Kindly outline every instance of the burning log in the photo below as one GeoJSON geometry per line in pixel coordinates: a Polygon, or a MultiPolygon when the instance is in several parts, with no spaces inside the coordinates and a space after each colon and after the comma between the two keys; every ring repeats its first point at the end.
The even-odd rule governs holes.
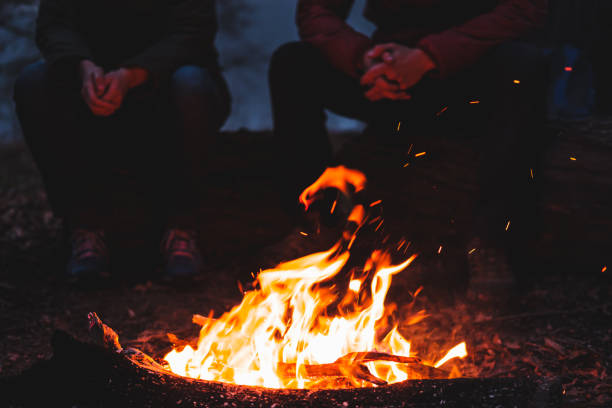
{"type": "Polygon", "coordinates": [[[559,407],[561,400],[561,386],[558,380],[515,378],[432,380],[413,380],[390,385],[376,387],[329,390],[278,390],[243,386],[189,379],[143,364],[136,363],[128,354],[77,341],[66,333],[57,332],[53,340],[54,355],[51,360],[42,362],[20,376],[2,380],[0,384],[0,396],[11,406],[75,406],[118,407],[181,407],[198,408],[218,406],[245,407],[327,407],[331,406],[348,407],[411,407],[476,406],[485,408],[502,406],[525,407],[559,407]]]}
{"type": "MultiPolygon", "coordinates": [[[[529,407],[560,407],[561,391],[560,381],[554,379],[550,380],[517,378],[431,380],[413,380],[375,387],[340,389],[306,390],[270,389],[197,380],[178,376],[166,370],[151,358],[136,350],[121,348],[116,333],[93,314],[89,315],[91,334],[96,344],[83,343],[62,332],[56,333],[53,340],[54,356],[50,361],[41,362],[21,376],[2,380],[0,384],[0,395],[14,406],[37,406],[156,407],[188,407],[193,408],[217,406],[248,407],[321,407],[326,406],[401,407],[478,406],[483,408],[502,406],[529,407]]],[[[387,359],[418,366],[418,361],[379,353],[359,353],[341,358],[343,364],[387,359]]],[[[323,372],[330,368],[318,366],[323,372]]]]}
{"type": "MultiPolygon", "coordinates": [[[[368,362],[379,361],[386,361],[404,364],[409,366],[409,370],[425,378],[438,379],[449,378],[449,372],[421,364],[420,359],[413,357],[406,357],[377,352],[349,353],[331,364],[305,365],[300,367],[302,374],[309,377],[340,377],[349,380],[355,379],[365,381],[379,386],[388,384],[387,382],[373,375],[364,364],[368,362]]],[[[94,344],[113,352],[123,354],[127,359],[144,368],[158,372],[166,372],[165,368],[149,356],[137,349],[123,349],[119,343],[118,336],[114,330],[102,322],[95,312],[88,314],[90,336],[94,344]]],[[[279,363],[280,371],[287,377],[296,377],[296,364],[279,363]]],[[[354,385],[359,385],[354,380],[354,385]]]]}

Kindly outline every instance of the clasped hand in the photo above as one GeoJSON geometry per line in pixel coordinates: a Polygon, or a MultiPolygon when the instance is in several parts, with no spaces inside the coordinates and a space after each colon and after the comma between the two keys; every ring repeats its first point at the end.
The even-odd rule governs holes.
{"type": "Polygon", "coordinates": [[[123,67],[105,74],[103,69],[87,59],[80,63],[80,70],[82,82],[81,94],[84,100],[94,114],[98,116],[109,116],[119,109],[122,104],[124,98],[130,88],[129,71],[123,67]]]}
{"type": "Polygon", "coordinates": [[[364,96],[371,101],[377,101],[382,99],[399,100],[409,100],[411,96],[408,90],[418,83],[428,71],[435,69],[435,62],[424,52],[417,48],[412,48],[394,43],[378,44],[365,53],[363,63],[366,70],[360,81],[362,85],[368,88],[364,96]]]}

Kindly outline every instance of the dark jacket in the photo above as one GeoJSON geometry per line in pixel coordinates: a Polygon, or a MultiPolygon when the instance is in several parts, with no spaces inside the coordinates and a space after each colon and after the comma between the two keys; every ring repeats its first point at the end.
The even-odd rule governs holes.
{"type": "Polygon", "coordinates": [[[359,76],[359,66],[364,52],[376,43],[397,42],[422,49],[437,63],[439,77],[446,77],[474,63],[488,50],[495,45],[524,36],[544,23],[548,8],[548,0],[369,0],[364,15],[378,27],[372,39],[350,28],[345,21],[354,0],[300,0],[298,5],[297,20],[300,35],[303,40],[312,43],[324,53],[335,67],[353,76],[359,76]]]}
{"type": "Polygon", "coordinates": [[[169,75],[180,66],[189,64],[217,68],[217,55],[214,45],[217,25],[214,0],[41,0],[37,22],[36,39],[39,48],[49,65],[56,71],[76,70],[79,60],[89,59],[106,69],[134,66],[145,68],[155,79],[169,75]]]}

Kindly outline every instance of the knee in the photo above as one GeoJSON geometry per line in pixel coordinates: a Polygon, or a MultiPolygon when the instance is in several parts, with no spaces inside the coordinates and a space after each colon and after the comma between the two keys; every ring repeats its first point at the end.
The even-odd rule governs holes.
{"type": "Polygon", "coordinates": [[[174,72],[171,78],[171,88],[173,93],[176,98],[180,99],[184,97],[192,97],[197,95],[204,96],[215,95],[217,86],[210,72],[204,68],[196,66],[187,65],[181,67],[174,72]]]}
{"type": "Polygon", "coordinates": [[[269,70],[269,77],[271,81],[288,76],[293,77],[301,72],[307,72],[311,71],[315,63],[323,60],[323,56],[315,47],[308,43],[304,42],[292,42],[283,45],[276,50],[270,59],[269,70]]]}
{"type": "Polygon", "coordinates": [[[42,101],[43,92],[47,78],[47,66],[43,61],[27,65],[22,71],[15,82],[13,97],[18,108],[34,103],[42,101]]]}
{"type": "Polygon", "coordinates": [[[226,83],[221,74],[216,74],[202,67],[186,65],[179,68],[172,74],[170,87],[174,105],[181,111],[181,116],[191,116],[206,117],[211,116],[215,118],[215,122],[220,127],[228,117],[231,107],[231,97],[226,83]]]}

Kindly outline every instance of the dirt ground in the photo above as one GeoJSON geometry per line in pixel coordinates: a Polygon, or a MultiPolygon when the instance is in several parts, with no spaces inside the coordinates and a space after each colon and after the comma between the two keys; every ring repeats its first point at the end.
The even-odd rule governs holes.
{"type": "MultiPolygon", "coordinates": [[[[381,194],[383,202],[394,202],[407,216],[395,219],[389,234],[398,240],[403,236],[415,242],[413,249],[422,255],[418,261],[395,279],[389,296],[402,308],[406,302],[406,290],[413,291],[424,281],[426,286],[417,301],[431,316],[422,322],[402,329],[420,352],[437,351],[460,339],[467,341],[469,356],[458,365],[464,376],[537,376],[562,378],[565,407],[604,407],[612,405],[612,288],[609,271],[602,272],[610,255],[610,222],[607,187],[612,181],[609,165],[610,120],[575,128],[559,138],[548,160],[547,189],[538,248],[542,254],[532,268],[537,272],[524,272],[518,290],[501,299],[470,298],[435,282],[452,272],[453,256],[468,254],[453,232],[469,221],[466,210],[474,193],[471,147],[465,143],[427,142],[432,158],[407,168],[399,161],[394,171],[412,171],[412,184],[381,194]],[[571,170],[568,158],[579,145],[591,158],[580,170],[571,170]],[[598,185],[586,190],[581,177],[597,181],[598,185]],[[437,257],[439,246],[445,250],[437,257]]],[[[135,346],[159,358],[172,347],[166,333],[191,340],[197,333],[197,326],[191,324],[192,314],[221,313],[240,301],[239,281],[245,288],[256,271],[316,250],[326,249],[336,239],[337,229],[301,235],[281,212],[274,198],[274,152],[266,148],[269,134],[229,134],[219,148],[218,160],[232,170],[215,177],[204,251],[208,263],[204,274],[188,284],[168,283],[158,279],[150,245],[101,286],[87,287],[64,279],[65,248],[61,224],[50,212],[39,176],[26,150],[20,145],[2,147],[0,155],[0,377],[17,375],[39,360],[51,357],[50,337],[58,328],[86,340],[86,315],[94,310],[119,333],[123,345],[135,346]]],[[[369,156],[373,168],[389,162],[392,157],[381,151],[369,156]]]]}

